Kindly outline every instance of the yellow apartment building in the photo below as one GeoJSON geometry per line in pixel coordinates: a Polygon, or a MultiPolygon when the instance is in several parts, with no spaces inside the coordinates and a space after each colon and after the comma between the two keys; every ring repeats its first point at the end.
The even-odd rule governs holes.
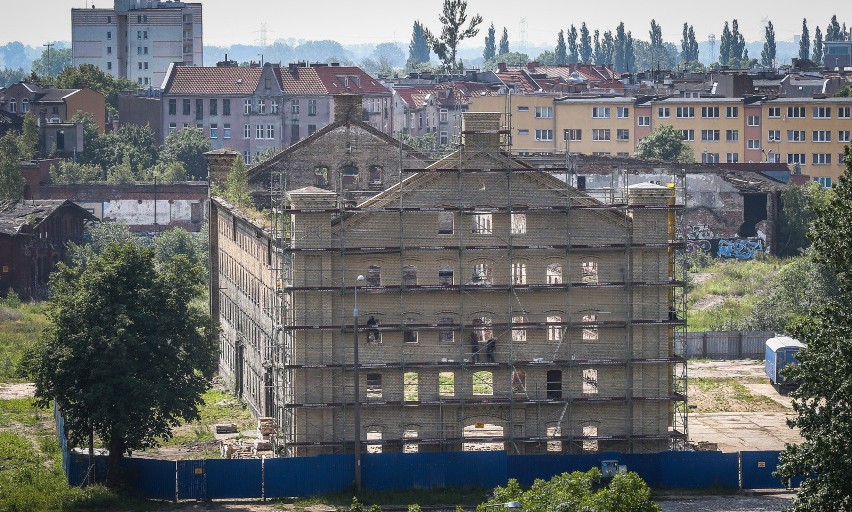
{"type": "Polygon", "coordinates": [[[850,145],[852,98],[832,98],[819,99],[803,98],[782,98],[761,102],[761,114],[763,122],[763,148],[769,161],[785,162],[792,166],[799,166],[803,174],[808,174],[825,187],[835,183],[844,170],[843,153],[844,147],[850,145]]]}
{"type": "Polygon", "coordinates": [[[825,187],[835,183],[844,169],[843,148],[850,143],[852,98],[784,98],[765,100],[758,97],[742,98],[662,98],[600,97],[559,97],[551,95],[474,97],[470,109],[475,112],[503,112],[503,127],[511,127],[512,152],[521,155],[568,152],[602,156],[629,156],[635,153],[638,141],[656,127],[670,125],[681,132],[691,147],[696,161],[706,163],[783,162],[798,167],[825,187]]]}

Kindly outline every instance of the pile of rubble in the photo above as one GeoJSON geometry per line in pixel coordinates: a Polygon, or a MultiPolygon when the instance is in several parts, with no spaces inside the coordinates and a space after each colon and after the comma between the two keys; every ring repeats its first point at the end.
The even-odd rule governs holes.
{"type": "MultiPolygon", "coordinates": [[[[222,458],[230,459],[274,457],[275,438],[277,427],[273,418],[267,417],[258,418],[257,434],[255,438],[239,438],[221,440],[220,451],[222,458]]],[[[215,426],[217,434],[223,434],[238,433],[237,425],[233,424],[224,424],[215,426]]]]}

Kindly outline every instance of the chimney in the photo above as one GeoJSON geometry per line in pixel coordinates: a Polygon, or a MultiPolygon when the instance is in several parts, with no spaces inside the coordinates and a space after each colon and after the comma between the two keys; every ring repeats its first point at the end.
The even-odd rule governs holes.
{"type": "Polygon", "coordinates": [[[498,65],[498,71],[503,73],[507,72],[507,64],[504,62],[499,62],[498,65]]]}
{"type": "Polygon", "coordinates": [[[462,114],[462,142],[466,148],[487,151],[496,152],[500,152],[500,129],[501,113],[497,112],[467,112],[462,114]]]}
{"type": "Polygon", "coordinates": [[[210,185],[217,184],[224,186],[228,175],[236,159],[241,157],[239,153],[235,151],[223,149],[203,153],[207,162],[208,176],[208,181],[210,185]]]}
{"type": "Polygon", "coordinates": [[[363,98],[361,94],[333,94],[334,108],[334,122],[346,120],[349,121],[362,121],[363,104],[362,102],[363,98]]]}
{"type": "Polygon", "coordinates": [[[532,61],[527,64],[527,69],[530,71],[532,71],[539,67],[539,62],[537,61],[532,61]]]}

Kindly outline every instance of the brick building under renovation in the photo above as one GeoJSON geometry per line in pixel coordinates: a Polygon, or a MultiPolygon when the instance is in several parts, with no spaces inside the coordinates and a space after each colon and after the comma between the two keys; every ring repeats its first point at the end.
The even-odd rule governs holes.
{"type": "MultiPolygon", "coordinates": [[[[222,322],[221,370],[256,414],[276,417],[279,451],[288,456],[361,451],[404,452],[504,449],[512,453],[607,451],[640,452],[679,448],[687,439],[683,284],[674,265],[678,212],[683,206],[679,184],[632,184],[601,191],[577,191],[569,168],[540,170],[511,157],[501,143],[500,114],[464,114],[461,149],[426,167],[400,149],[398,183],[355,206],[332,190],[312,186],[288,187],[288,168],[271,177],[272,220],[264,225],[218,198],[211,200],[211,293],[213,313],[222,322]]],[[[364,144],[390,144],[378,139],[364,144]]]]}

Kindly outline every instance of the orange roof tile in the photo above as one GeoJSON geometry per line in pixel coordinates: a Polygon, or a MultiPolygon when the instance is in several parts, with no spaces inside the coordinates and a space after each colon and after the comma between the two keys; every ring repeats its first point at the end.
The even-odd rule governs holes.
{"type": "Polygon", "coordinates": [[[163,93],[172,94],[214,95],[249,95],[255,92],[258,86],[264,68],[256,67],[209,67],[175,66],[163,93]]]}

